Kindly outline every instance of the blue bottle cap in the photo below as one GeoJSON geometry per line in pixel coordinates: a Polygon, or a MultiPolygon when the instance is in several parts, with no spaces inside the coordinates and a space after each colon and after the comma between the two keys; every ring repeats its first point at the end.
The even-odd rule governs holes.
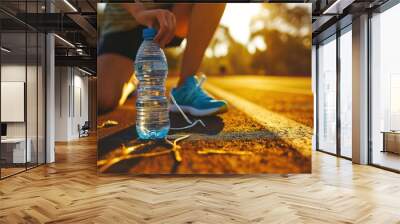
{"type": "Polygon", "coordinates": [[[155,36],[157,34],[157,30],[152,28],[146,28],[144,29],[143,30],[143,38],[146,40],[152,40],[155,36]]]}

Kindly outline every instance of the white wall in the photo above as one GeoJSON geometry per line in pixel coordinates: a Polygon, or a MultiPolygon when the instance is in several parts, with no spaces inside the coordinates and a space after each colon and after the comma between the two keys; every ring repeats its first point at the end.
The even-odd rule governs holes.
{"type": "Polygon", "coordinates": [[[69,101],[68,91],[70,80],[70,76],[69,78],[68,71],[69,71],[67,67],[56,67],[55,70],[55,114],[54,112],[55,120],[55,141],[68,141],[68,127],[69,129],[68,123],[69,111],[68,112],[69,105],[69,101]]]}
{"type": "MultiPolygon", "coordinates": [[[[25,65],[11,64],[5,64],[1,66],[1,81],[11,81],[26,82],[25,77],[26,73],[25,69],[25,65]]],[[[25,122],[7,122],[7,137],[25,137],[25,122]]],[[[27,106],[34,107],[36,108],[36,88],[27,88],[27,106]]],[[[35,81],[30,77],[31,73],[36,75],[36,67],[32,66],[28,66],[27,69],[28,72],[29,86],[36,86],[36,79],[35,81]]],[[[28,123],[34,120],[36,124],[36,114],[27,113],[28,119],[28,123]]],[[[34,126],[32,125],[28,125],[28,128],[34,126]]],[[[8,108],[2,108],[2,110],[6,110],[8,108]]],[[[36,131],[36,126],[34,128],[36,131]]],[[[28,132],[29,134],[29,129],[28,132]]]]}
{"type": "MultiPolygon", "coordinates": [[[[24,114],[26,109],[27,120],[22,122],[7,122],[7,138],[25,138],[25,134],[30,140],[33,162],[36,162],[36,158],[40,158],[38,162],[43,163],[44,161],[44,124],[45,124],[43,112],[44,104],[44,94],[43,85],[44,87],[42,69],[39,65],[37,72],[37,66],[29,66],[25,67],[25,64],[12,64],[3,64],[1,67],[1,82],[24,82],[26,85],[26,106],[21,109],[24,114]],[[39,156],[36,155],[38,149],[39,156]],[[27,78],[27,81],[24,79],[27,78]]],[[[1,110],[8,110],[11,108],[1,108],[1,110]]]]}
{"type": "Polygon", "coordinates": [[[56,76],[55,107],[55,129],[56,127],[55,138],[56,141],[67,141],[79,138],[78,125],[83,125],[85,121],[88,121],[88,78],[81,72],[78,69],[70,67],[56,67],[56,76]]]}

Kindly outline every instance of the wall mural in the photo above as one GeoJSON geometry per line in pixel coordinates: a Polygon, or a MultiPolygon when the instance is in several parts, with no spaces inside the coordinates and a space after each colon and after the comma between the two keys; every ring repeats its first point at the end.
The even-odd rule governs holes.
{"type": "Polygon", "coordinates": [[[99,34],[98,51],[98,173],[155,174],[238,174],[261,173],[311,173],[311,151],[313,128],[313,97],[311,89],[311,4],[277,3],[212,3],[178,4],[132,3],[98,3],[98,30],[99,34]]]}

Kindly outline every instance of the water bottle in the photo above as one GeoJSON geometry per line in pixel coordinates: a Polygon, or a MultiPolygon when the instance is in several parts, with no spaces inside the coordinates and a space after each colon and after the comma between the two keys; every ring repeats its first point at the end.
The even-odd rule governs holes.
{"type": "Polygon", "coordinates": [[[135,64],[135,70],[137,78],[139,81],[137,92],[136,108],[137,112],[136,123],[136,127],[137,133],[140,139],[160,139],[165,137],[168,133],[170,125],[168,106],[168,101],[165,95],[165,82],[168,71],[168,67],[165,55],[161,48],[153,40],[157,32],[155,29],[147,28],[143,30],[143,41],[137,53],[135,64]]]}

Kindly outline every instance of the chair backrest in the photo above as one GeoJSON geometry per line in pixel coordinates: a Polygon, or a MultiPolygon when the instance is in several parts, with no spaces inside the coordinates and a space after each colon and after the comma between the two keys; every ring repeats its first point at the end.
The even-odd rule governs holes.
{"type": "Polygon", "coordinates": [[[90,124],[89,121],[85,121],[84,125],[81,127],[84,128],[89,129],[90,128],[90,124]]]}

